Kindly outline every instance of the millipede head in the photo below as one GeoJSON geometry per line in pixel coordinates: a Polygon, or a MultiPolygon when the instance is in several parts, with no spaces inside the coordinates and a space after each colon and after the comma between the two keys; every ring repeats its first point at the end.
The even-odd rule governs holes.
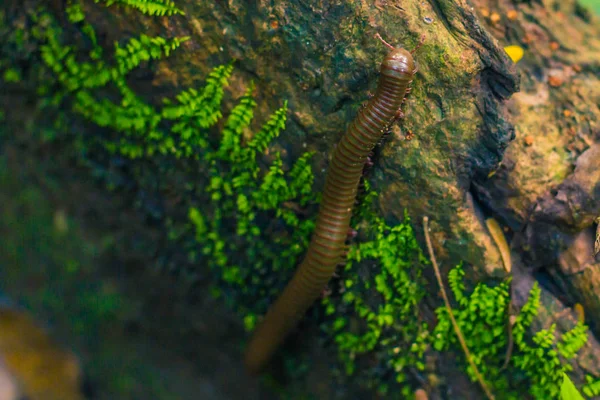
{"type": "Polygon", "coordinates": [[[405,79],[408,75],[413,75],[416,70],[416,65],[412,56],[412,53],[402,48],[396,48],[384,40],[379,33],[375,33],[375,37],[380,40],[383,44],[391,50],[381,64],[381,74],[386,75],[392,78],[396,78],[405,79]]]}
{"type": "Polygon", "coordinates": [[[389,76],[393,78],[407,79],[411,78],[416,68],[416,65],[411,53],[403,48],[394,48],[385,58],[381,65],[381,74],[389,76]]]}

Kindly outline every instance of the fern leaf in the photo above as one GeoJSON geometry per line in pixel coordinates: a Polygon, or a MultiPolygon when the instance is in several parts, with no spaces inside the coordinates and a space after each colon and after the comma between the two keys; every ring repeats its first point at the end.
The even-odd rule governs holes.
{"type": "Polygon", "coordinates": [[[463,280],[465,273],[462,267],[462,263],[453,268],[449,273],[448,276],[449,285],[456,299],[461,306],[467,305],[468,301],[464,293],[465,289],[463,280]]]}
{"type": "Polygon", "coordinates": [[[170,16],[175,14],[184,15],[185,13],[180,9],[176,7],[174,2],[170,0],[95,0],[96,3],[103,2],[107,8],[114,4],[120,4],[134,8],[145,14],[153,16],[170,16]]]}
{"type": "Polygon", "coordinates": [[[272,140],[279,136],[280,132],[285,128],[286,115],[287,111],[287,101],[285,101],[283,106],[274,113],[271,116],[267,122],[262,128],[249,142],[247,147],[253,150],[254,154],[261,153],[268,147],[272,140]]]}
{"type": "Polygon", "coordinates": [[[219,66],[212,70],[207,79],[204,88],[199,92],[194,89],[190,89],[179,94],[175,97],[179,104],[166,106],[161,110],[162,117],[171,120],[176,120],[182,118],[193,120],[193,125],[202,128],[208,128],[214,125],[222,115],[220,109],[225,87],[233,70],[233,64],[219,66]]]}
{"type": "Polygon", "coordinates": [[[293,197],[301,195],[305,203],[308,200],[308,196],[312,193],[312,188],[314,177],[310,163],[311,159],[315,152],[306,152],[296,161],[287,175],[289,180],[290,194],[293,197]]]}
{"type": "Polygon", "coordinates": [[[238,161],[241,148],[241,141],[243,130],[248,127],[253,117],[253,111],[256,106],[256,102],[252,99],[252,92],[255,86],[251,84],[237,106],[232,111],[226,122],[222,132],[222,136],[218,152],[218,156],[222,159],[233,161],[238,161]]]}
{"type": "Polygon", "coordinates": [[[582,323],[578,323],[574,328],[562,335],[561,339],[557,345],[557,347],[561,355],[567,359],[573,358],[576,354],[586,343],[588,338],[587,335],[587,331],[588,327],[582,323]]]}
{"type": "Polygon", "coordinates": [[[264,210],[277,209],[282,202],[287,200],[289,196],[289,191],[282,168],[283,164],[279,153],[277,153],[269,169],[269,172],[264,177],[259,189],[253,192],[253,197],[258,207],[264,210]]]}
{"type": "Polygon", "coordinates": [[[138,38],[131,38],[123,48],[115,41],[115,50],[114,54],[118,72],[120,75],[124,75],[140,65],[141,62],[161,58],[163,55],[168,56],[171,51],[177,48],[190,37],[181,37],[168,40],[161,37],[151,37],[143,34],[138,38]]]}

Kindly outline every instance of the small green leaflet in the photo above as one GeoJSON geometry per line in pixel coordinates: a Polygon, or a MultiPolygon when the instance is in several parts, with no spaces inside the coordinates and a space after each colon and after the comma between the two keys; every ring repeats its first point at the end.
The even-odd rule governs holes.
{"type": "Polygon", "coordinates": [[[563,372],[563,382],[561,388],[561,400],[584,400],[584,398],[577,389],[573,383],[567,375],[563,372]]]}

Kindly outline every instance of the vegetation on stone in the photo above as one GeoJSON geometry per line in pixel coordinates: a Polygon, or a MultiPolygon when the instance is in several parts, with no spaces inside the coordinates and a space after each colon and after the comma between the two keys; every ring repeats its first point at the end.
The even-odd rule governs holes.
{"type": "MultiPolygon", "coordinates": [[[[41,104],[56,109],[66,106],[82,121],[101,127],[59,138],[79,141],[82,157],[101,165],[90,171],[107,177],[110,163],[126,165],[136,189],[164,197],[166,192],[177,192],[176,206],[151,210],[149,205],[139,207],[148,214],[157,215],[171,247],[187,255],[186,269],[175,267],[176,273],[193,278],[210,272],[214,283],[213,293],[237,311],[247,330],[252,330],[267,307],[287,281],[305,249],[314,224],[310,216],[320,197],[313,192],[312,152],[305,152],[289,165],[276,141],[284,134],[289,111],[287,101],[257,128],[254,118],[257,103],[253,94],[255,85],[250,83],[229,112],[222,111],[226,88],[235,72],[234,63],[214,67],[201,88],[188,88],[156,105],[136,93],[129,83],[128,75],[138,68],[146,68],[149,61],[162,59],[175,53],[189,38],[150,37],[144,34],[115,43],[112,53],[100,44],[79,3],[72,0],[67,9],[68,19],[82,31],[79,35],[66,34],[46,11],[37,10],[29,15],[34,25],[30,33],[38,47],[46,74],[54,79],[40,84],[41,104]]],[[[425,359],[436,352],[458,351],[445,308],[436,309],[437,325],[431,328],[422,315],[427,284],[424,272],[429,265],[418,245],[408,214],[397,225],[390,225],[373,211],[372,203],[377,197],[366,179],[364,193],[352,224],[358,229],[357,240],[350,245],[346,264],[340,268],[339,277],[331,282],[319,310],[319,324],[341,361],[336,368],[340,377],[353,376],[361,384],[386,396],[397,392],[409,398],[416,388],[415,374],[434,374],[425,359]]],[[[512,330],[515,347],[508,370],[501,369],[507,343],[509,280],[494,287],[478,284],[469,295],[463,281],[464,271],[460,265],[447,275],[457,304],[455,315],[479,367],[500,398],[514,398],[526,388],[535,399],[558,397],[564,373],[571,369],[568,363],[586,342],[587,328],[582,322],[556,340],[555,326],[532,333],[530,327],[539,306],[540,288],[535,285],[512,330]]],[[[119,5],[131,7],[151,16],[183,14],[172,1],[101,1],[105,6],[119,5]]],[[[424,57],[427,68],[443,68],[445,63],[459,61],[442,57],[443,48],[431,48],[424,57]]],[[[5,83],[19,83],[24,73],[3,60],[0,66],[5,83]]],[[[589,376],[581,392],[590,397],[599,393],[597,377],[589,376]]],[[[23,32],[14,32],[13,43],[21,43],[23,32]]],[[[104,181],[114,189],[122,186],[104,181]]],[[[473,372],[463,363],[467,375],[473,372]]],[[[424,90],[421,82],[415,90],[424,90]]],[[[458,130],[457,121],[450,128],[458,130]]]]}

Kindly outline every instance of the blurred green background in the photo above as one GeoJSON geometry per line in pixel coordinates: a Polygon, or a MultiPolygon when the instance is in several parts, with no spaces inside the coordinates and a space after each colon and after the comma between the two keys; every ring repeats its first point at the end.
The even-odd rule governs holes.
{"type": "Polygon", "coordinates": [[[580,0],[581,3],[589,7],[599,15],[600,15],[600,0],[580,0]]]}

